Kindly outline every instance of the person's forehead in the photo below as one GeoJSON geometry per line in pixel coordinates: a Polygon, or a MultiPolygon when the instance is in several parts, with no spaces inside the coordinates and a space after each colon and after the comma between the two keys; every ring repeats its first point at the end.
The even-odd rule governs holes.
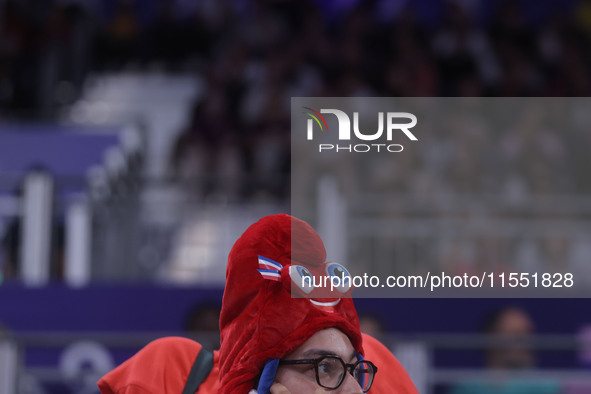
{"type": "Polygon", "coordinates": [[[303,356],[312,357],[332,354],[340,357],[346,361],[356,354],[355,350],[352,345],[350,340],[344,333],[337,329],[333,328],[329,328],[317,332],[293,352],[292,354],[298,356],[303,356]]]}

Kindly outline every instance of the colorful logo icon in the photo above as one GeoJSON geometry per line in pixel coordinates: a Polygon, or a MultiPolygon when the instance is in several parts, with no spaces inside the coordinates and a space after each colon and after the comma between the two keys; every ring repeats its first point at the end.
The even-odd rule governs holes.
{"type": "Polygon", "coordinates": [[[322,132],[324,129],[322,124],[323,123],[326,128],[328,131],[328,127],[326,122],[323,116],[318,112],[308,107],[302,107],[305,109],[312,112],[302,112],[305,114],[309,116],[316,121],[316,122],[319,126],[322,132]],[[320,119],[322,120],[321,124],[320,119]]]}

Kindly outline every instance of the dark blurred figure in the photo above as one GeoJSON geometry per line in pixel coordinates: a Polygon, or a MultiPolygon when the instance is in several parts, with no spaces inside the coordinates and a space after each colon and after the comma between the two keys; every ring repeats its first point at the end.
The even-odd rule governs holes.
{"type": "Polygon", "coordinates": [[[61,105],[70,105],[79,97],[80,91],[85,79],[90,59],[90,52],[88,43],[93,32],[91,20],[81,5],[73,4],[61,5],[56,3],[49,13],[42,33],[44,37],[43,66],[41,71],[42,89],[40,100],[42,108],[47,112],[54,104],[61,105]]]}
{"type": "Polygon", "coordinates": [[[525,311],[516,307],[506,307],[495,312],[486,319],[483,329],[484,333],[493,339],[498,339],[501,343],[497,346],[490,347],[486,351],[486,359],[487,367],[493,369],[525,369],[534,367],[535,363],[535,355],[533,350],[527,343],[535,331],[534,323],[525,311]]]}
{"type": "Polygon", "coordinates": [[[142,27],[138,16],[134,2],[130,0],[119,0],[116,6],[114,13],[96,36],[95,53],[94,59],[96,67],[100,69],[119,69],[138,59],[140,42],[139,41],[142,31],[142,27]]]}
{"type": "Polygon", "coordinates": [[[24,44],[26,24],[22,17],[17,11],[17,7],[14,1],[7,0],[0,7],[0,104],[4,105],[8,105],[14,97],[13,72],[16,60],[22,51],[24,44]]]}
{"type": "Polygon", "coordinates": [[[201,345],[210,350],[217,350],[220,346],[219,322],[221,306],[216,303],[198,303],[192,307],[186,317],[185,326],[186,332],[195,337],[195,338],[201,345]]]}
{"type": "MultiPolygon", "coordinates": [[[[535,333],[534,323],[526,311],[518,307],[508,306],[495,311],[484,319],[483,332],[491,341],[491,345],[485,350],[486,366],[490,371],[509,371],[530,370],[535,367],[536,358],[535,353],[529,342],[535,333]]],[[[450,394],[557,394],[561,392],[558,384],[553,382],[522,378],[507,378],[500,377],[484,381],[477,379],[467,381],[451,388],[450,394]]]]}
{"type": "Polygon", "coordinates": [[[4,232],[1,245],[2,245],[2,255],[3,257],[2,274],[3,279],[12,279],[17,277],[18,273],[18,265],[20,253],[20,245],[21,231],[20,220],[15,220],[11,221],[4,232]]]}
{"type": "Polygon", "coordinates": [[[26,117],[49,116],[56,108],[55,104],[61,105],[70,104],[76,99],[84,79],[88,61],[87,50],[91,32],[91,25],[83,8],[75,4],[54,4],[53,2],[13,1],[7,0],[0,7],[0,105],[11,111],[10,115],[14,117],[26,117]]]}
{"type": "Polygon", "coordinates": [[[192,113],[192,117],[185,130],[181,132],[174,144],[170,159],[174,178],[187,188],[192,196],[198,198],[225,197],[234,197],[239,194],[242,166],[240,149],[234,126],[228,118],[228,98],[220,85],[211,85],[207,92],[207,100],[195,104],[192,113]]]}
{"type": "Polygon", "coordinates": [[[482,94],[481,88],[478,84],[489,84],[493,83],[498,73],[497,61],[491,49],[488,37],[484,31],[471,20],[470,16],[459,2],[448,2],[441,27],[434,35],[433,42],[433,51],[437,58],[439,70],[442,76],[441,83],[441,93],[445,96],[459,96],[473,94],[477,96],[482,94]]]}
{"type": "Polygon", "coordinates": [[[182,24],[180,24],[176,17],[174,8],[175,2],[171,0],[165,0],[159,4],[158,12],[154,21],[148,32],[149,37],[147,41],[149,42],[147,50],[149,51],[148,56],[150,61],[162,61],[167,65],[169,70],[174,71],[180,66],[181,61],[185,59],[188,53],[187,45],[182,24]]]}

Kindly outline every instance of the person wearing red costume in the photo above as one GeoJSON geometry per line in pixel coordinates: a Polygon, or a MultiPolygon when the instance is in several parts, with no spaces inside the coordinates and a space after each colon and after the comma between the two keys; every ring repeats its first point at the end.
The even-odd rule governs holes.
{"type": "Polygon", "coordinates": [[[235,244],[229,255],[220,321],[221,345],[219,352],[210,353],[199,344],[188,339],[172,337],[156,340],[100,380],[98,384],[102,394],[126,394],[211,393],[234,394],[260,393],[283,394],[316,393],[364,393],[413,394],[417,392],[410,378],[389,350],[373,338],[361,334],[356,310],[350,297],[350,289],[341,289],[341,296],[309,298],[292,297],[292,290],[300,290],[308,296],[314,296],[314,292],[302,286],[301,276],[335,272],[342,273],[345,268],[335,263],[327,263],[323,242],[315,231],[305,222],[287,215],[266,216],[249,227],[235,244]],[[388,372],[379,375],[380,369],[388,372]]]}

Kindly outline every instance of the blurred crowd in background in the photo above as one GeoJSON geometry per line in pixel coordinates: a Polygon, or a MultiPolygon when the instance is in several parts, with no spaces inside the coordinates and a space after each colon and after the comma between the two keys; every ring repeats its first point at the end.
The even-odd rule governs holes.
{"type": "Polygon", "coordinates": [[[62,104],[75,98],[87,73],[96,71],[157,68],[171,72],[189,71],[201,74],[207,83],[207,90],[234,129],[244,124],[286,120],[285,101],[292,96],[587,96],[591,91],[588,48],[591,29],[591,4],[585,0],[554,2],[460,0],[411,2],[402,0],[338,1],[218,1],[156,0],[143,2],[127,0],[83,1],[48,1],[44,2],[3,0],[0,14],[1,98],[4,109],[28,109],[36,113],[49,104],[62,104]],[[71,95],[65,81],[73,84],[71,95]]]}
{"type": "MultiPolygon", "coordinates": [[[[312,1],[132,1],[128,0],[43,2],[4,0],[0,9],[0,107],[4,117],[50,117],[82,95],[86,76],[102,72],[159,70],[168,73],[196,73],[205,87],[170,154],[173,174],[187,180],[199,176],[203,193],[216,192],[217,182],[210,174],[237,180],[236,173],[247,174],[233,188],[222,190],[246,199],[260,194],[286,199],[290,184],[284,180],[289,170],[289,105],[291,96],[588,96],[591,92],[590,60],[591,2],[585,0],[560,2],[496,1],[312,1]]],[[[589,143],[589,132],[574,140],[550,129],[535,143],[526,130],[519,135],[484,133],[457,147],[444,164],[446,188],[459,193],[489,191],[491,184],[477,178],[486,161],[477,148],[493,143],[498,161],[515,162],[515,172],[507,176],[508,187],[524,188],[535,193],[566,193],[590,190],[588,178],[569,170],[586,167],[576,148],[589,143]],[[555,179],[564,174],[574,174],[572,179],[555,179]]],[[[402,191],[412,188],[410,174],[424,158],[410,158],[396,181],[402,191]]],[[[442,151],[448,140],[453,146],[461,132],[441,130],[442,151]]]]}

